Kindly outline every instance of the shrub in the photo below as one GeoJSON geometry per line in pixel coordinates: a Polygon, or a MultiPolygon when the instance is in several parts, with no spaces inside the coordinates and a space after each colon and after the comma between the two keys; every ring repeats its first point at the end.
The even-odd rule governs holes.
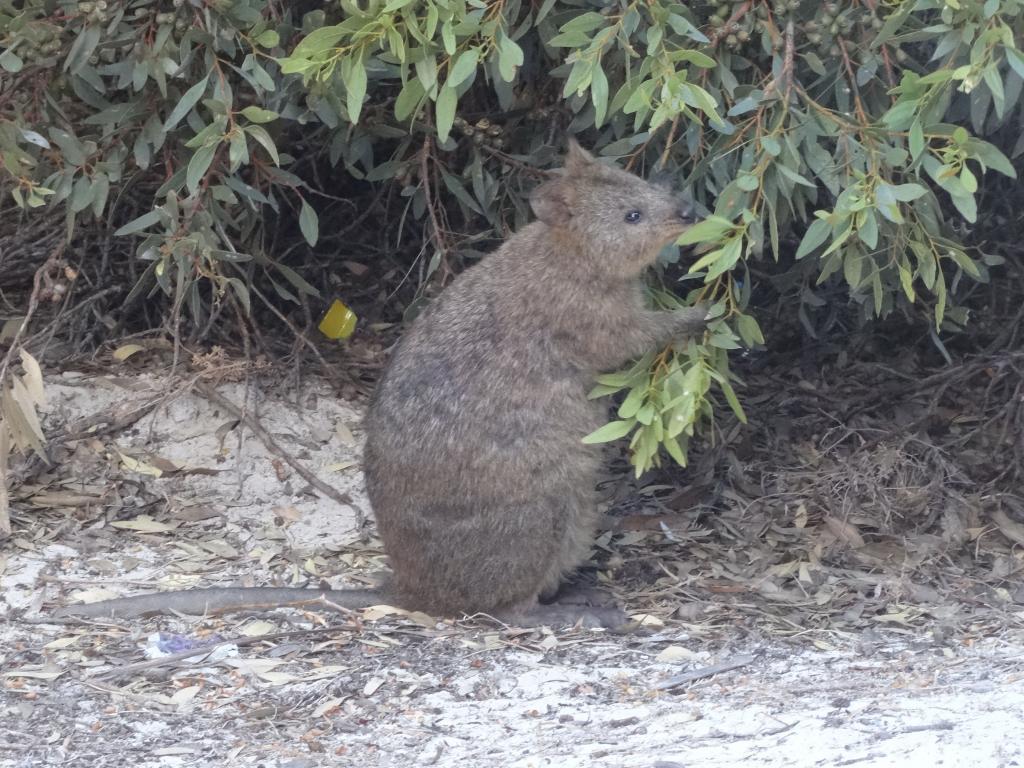
{"type": "MultiPolygon", "coordinates": [[[[796,312],[821,301],[819,286],[844,282],[864,321],[900,310],[928,312],[937,330],[960,328],[968,318],[951,293],[962,279],[986,280],[999,257],[970,248],[956,222],[975,223],[986,171],[1015,177],[1015,169],[997,144],[1021,153],[1024,4],[1019,0],[864,0],[818,3],[785,0],[702,3],[564,0],[369,0],[307,10],[253,0],[94,0],[27,3],[0,11],[5,86],[0,96],[0,150],[10,194],[24,209],[64,209],[69,240],[79,222],[92,216],[138,242],[136,254],[148,267],[125,301],[160,291],[198,327],[224,296],[248,310],[253,274],[271,283],[282,301],[298,302],[318,291],[302,274],[265,251],[262,238],[278,214],[294,217],[309,247],[318,242],[319,167],[328,162],[349,180],[395,184],[429,243],[425,280],[484,237],[498,237],[525,219],[524,184],[552,159],[562,130],[580,134],[601,154],[641,171],[664,169],[686,184],[711,215],[680,241],[699,248],[681,286],[687,299],[713,301],[716,317],[706,338],[684,350],[654,353],[624,372],[600,378],[595,396],[626,390],[617,421],[588,438],[595,441],[632,434],[632,458],[639,472],[657,462],[659,445],[681,464],[695,427],[711,414],[713,382],[742,418],[730,381],[727,351],[764,342],[750,309],[752,262],[777,261],[800,289],[796,312]],[[119,199],[138,207],[133,216],[118,208],[119,199]],[[453,236],[460,227],[478,238],[453,236]]],[[[670,306],[679,291],[658,287],[653,300],[670,306]]],[[[664,254],[667,263],[679,260],[675,246],[664,254]]]]}

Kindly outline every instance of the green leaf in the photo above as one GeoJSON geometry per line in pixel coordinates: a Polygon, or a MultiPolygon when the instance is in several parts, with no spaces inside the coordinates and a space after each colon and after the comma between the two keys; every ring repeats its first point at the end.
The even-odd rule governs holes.
{"type": "Polygon", "coordinates": [[[794,182],[810,188],[816,188],[816,185],[795,171],[789,168],[785,165],[781,163],[776,163],[775,168],[784,176],[794,182]]]}
{"type": "Polygon", "coordinates": [[[446,84],[439,92],[435,106],[436,114],[436,129],[441,142],[446,142],[454,122],[457,103],[457,96],[456,91],[446,84]]]}
{"type": "Polygon", "coordinates": [[[76,179],[74,184],[70,199],[70,210],[77,213],[88,207],[93,201],[94,194],[93,192],[94,188],[91,180],[83,174],[76,179]]]}
{"type": "Polygon", "coordinates": [[[437,60],[431,54],[417,60],[414,65],[417,76],[426,92],[432,92],[437,82],[438,73],[437,60]]]}
{"type": "Polygon", "coordinates": [[[736,182],[737,186],[742,190],[751,192],[757,189],[760,184],[760,180],[757,175],[750,173],[742,173],[737,177],[736,182]]]}
{"type": "Polygon", "coordinates": [[[258,125],[248,125],[242,129],[262,145],[276,165],[280,166],[280,161],[277,149],[272,139],[265,129],[258,125]]]}
{"type": "Polygon", "coordinates": [[[680,446],[676,437],[665,436],[662,441],[662,445],[665,447],[666,451],[669,455],[679,466],[686,467],[687,463],[686,457],[680,446]]]}
{"type": "Polygon", "coordinates": [[[903,202],[908,202],[919,198],[926,194],[926,190],[922,185],[915,183],[907,183],[898,185],[891,186],[891,193],[896,200],[903,202]]]}
{"type": "Polygon", "coordinates": [[[727,271],[733,268],[740,258],[742,251],[742,238],[739,236],[735,236],[728,241],[722,249],[722,255],[710,266],[705,277],[705,283],[710,282],[717,277],[727,271]]]}
{"type": "Polygon", "coordinates": [[[64,160],[71,165],[78,166],[84,165],[86,161],[86,156],[84,148],[81,142],[74,136],[60,129],[51,127],[48,132],[52,140],[60,149],[64,156],[64,160]]]}
{"type": "Polygon", "coordinates": [[[850,288],[856,290],[860,286],[863,276],[864,256],[853,251],[848,251],[845,255],[843,265],[844,273],[844,277],[850,288]]]}
{"type": "Polygon", "coordinates": [[[302,199],[299,221],[300,229],[305,239],[310,246],[315,246],[318,240],[318,217],[316,212],[308,203],[305,199],[302,199]]]}
{"type": "Polygon", "coordinates": [[[357,123],[361,112],[367,89],[367,74],[364,62],[360,59],[355,59],[352,64],[349,76],[345,83],[347,95],[346,104],[351,122],[357,123]]]}
{"type": "Polygon", "coordinates": [[[715,68],[717,64],[714,59],[699,51],[691,49],[680,49],[673,52],[672,57],[675,60],[680,60],[687,61],[701,68],[715,68]]]}
{"type": "Polygon", "coordinates": [[[743,410],[736,394],[733,388],[724,376],[717,380],[728,403],[739,421],[745,425],[747,422],[747,418],[743,410]]]}
{"type": "Polygon", "coordinates": [[[73,43],[63,66],[63,71],[77,74],[87,64],[88,60],[95,50],[101,38],[101,26],[88,26],[79,32],[73,43]]]}
{"type": "Polygon", "coordinates": [[[109,176],[105,173],[101,172],[96,172],[93,179],[93,201],[92,203],[93,213],[96,218],[100,218],[106,203],[109,192],[110,184],[109,176]]]}
{"type": "Polygon", "coordinates": [[[621,419],[629,419],[635,416],[643,404],[646,397],[647,388],[645,384],[632,388],[618,410],[618,414],[621,419]]]}
{"type": "Polygon", "coordinates": [[[909,148],[912,159],[916,160],[925,149],[925,139],[922,126],[920,119],[916,119],[911,126],[909,136],[909,148]]]}
{"type": "MultiPolygon", "coordinates": [[[[450,20],[446,20],[441,26],[442,40],[445,51],[449,56],[454,55],[456,48],[456,40],[454,30],[450,20]]],[[[425,85],[425,89],[430,87],[425,85]]]]}
{"type": "Polygon", "coordinates": [[[760,143],[762,147],[767,153],[773,157],[778,157],[781,153],[782,149],[781,144],[774,136],[765,136],[761,138],[760,143]]]}
{"type": "Polygon", "coordinates": [[[946,255],[956,263],[963,270],[973,277],[980,278],[981,274],[976,263],[972,260],[962,251],[955,248],[951,248],[946,255]]]}
{"type": "Polygon", "coordinates": [[[720,240],[722,236],[734,229],[735,225],[729,220],[719,216],[712,215],[692,226],[675,241],[680,245],[690,245],[703,242],[712,242],[720,240]]]}
{"type": "Polygon", "coordinates": [[[609,92],[609,85],[606,75],[599,64],[593,69],[590,91],[591,97],[595,110],[595,124],[598,128],[603,124],[605,117],[607,108],[609,92]]]}
{"type": "Polygon", "coordinates": [[[873,250],[877,247],[879,231],[877,220],[873,211],[869,209],[862,212],[857,216],[863,216],[861,224],[857,230],[858,237],[868,248],[873,250]]]}
{"type": "Polygon", "coordinates": [[[161,212],[158,210],[153,210],[125,224],[114,232],[114,236],[123,236],[139,232],[161,221],[161,212]]]}
{"type": "Polygon", "coordinates": [[[900,101],[889,109],[882,117],[882,122],[891,129],[896,130],[901,130],[907,127],[913,119],[919,104],[916,100],[900,101]]]}
{"type": "Polygon", "coordinates": [[[242,306],[244,313],[248,316],[251,312],[251,302],[248,289],[245,284],[239,278],[233,277],[228,277],[228,282],[236,294],[242,306]]]}
{"type": "Polygon", "coordinates": [[[281,61],[298,60],[311,60],[321,56],[334,47],[345,35],[346,31],[343,25],[335,25],[315,29],[298,44],[290,56],[281,61]]]}
{"type": "Polygon", "coordinates": [[[843,232],[839,234],[822,254],[822,256],[826,256],[833,252],[838,250],[846,241],[852,233],[853,229],[852,224],[848,223],[843,232]]]}
{"type": "Polygon", "coordinates": [[[593,444],[607,442],[622,438],[626,435],[635,427],[637,423],[635,419],[614,421],[609,423],[582,438],[582,442],[586,444],[593,444]]]}
{"type": "Polygon", "coordinates": [[[969,222],[974,223],[977,219],[977,208],[976,201],[973,195],[955,196],[951,195],[951,199],[954,205],[965,219],[969,222]]]}
{"type": "Polygon", "coordinates": [[[410,78],[402,89],[397,98],[395,104],[395,116],[397,120],[403,121],[412,116],[414,111],[422,102],[425,96],[425,92],[421,83],[418,78],[410,78]]]}
{"type": "Polygon", "coordinates": [[[249,162],[249,155],[246,134],[242,131],[234,131],[230,137],[229,150],[229,172],[234,173],[240,166],[249,162]]]}
{"type": "Polygon", "coordinates": [[[264,30],[254,41],[263,48],[272,48],[278,46],[280,42],[279,33],[273,30],[264,30]]]}
{"type": "Polygon", "coordinates": [[[1008,63],[1020,78],[1024,79],[1024,53],[1016,49],[1007,46],[1003,48],[1008,63]]]}
{"type": "Polygon", "coordinates": [[[741,314],[736,317],[736,325],[740,336],[748,347],[752,347],[756,344],[764,344],[764,338],[761,330],[755,318],[749,315],[741,314]]]}
{"type": "Polygon", "coordinates": [[[209,79],[209,73],[204,78],[188,89],[168,116],[161,131],[165,134],[169,133],[189,112],[201,98],[207,87],[209,79]]]}
{"type": "Polygon", "coordinates": [[[24,62],[14,51],[9,48],[0,55],[0,67],[11,73],[17,73],[23,68],[24,62]]]}
{"type": "Polygon", "coordinates": [[[905,294],[910,302],[914,302],[916,298],[916,294],[913,285],[913,276],[907,267],[902,263],[897,263],[898,272],[901,285],[905,294]]]}
{"type": "Polygon", "coordinates": [[[795,258],[800,259],[807,255],[825,242],[831,233],[832,229],[828,222],[823,219],[816,219],[807,230],[797,250],[795,258]]]}
{"type": "Polygon", "coordinates": [[[498,45],[498,67],[501,78],[506,82],[511,82],[515,79],[518,68],[524,63],[524,55],[520,46],[512,39],[503,34],[501,34],[498,45]]]}
{"type": "Polygon", "coordinates": [[[705,113],[713,123],[721,124],[721,118],[718,114],[718,105],[715,99],[708,91],[693,83],[685,82],[680,89],[680,95],[687,104],[699,109],[705,113]]]}
{"type": "Polygon", "coordinates": [[[966,142],[966,151],[986,168],[990,168],[1011,178],[1017,178],[1016,170],[1005,154],[993,145],[981,140],[972,138],[966,142]]]}
{"type": "Polygon", "coordinates": [[[479,50],[476,48],[472,48],[461,53],[450,69],[446,84],[450,88],[456,88],[475,72],[479,58],[479,50]]]}
{"type": "Polygon", "coordinates": [[[241,114],[249,120],[254,123],[264,124],[273,121],[279,117],[278,113],[271,110],[264,109],[257,106],[248,106],[241,110],[241,114]]]}
{"type": "Polygon", "coordinates": [[[217,143],[197,149],[193,155],[188,164],[186,176],[186,184],[191,194],[193,194],[197,191],[210,166],[219,145],[217,143]]]}
{"type": "Polygon", "coordinates": [[[563,32],[562,34],[556,35],[547,43],[554,48],[581,48],[590,42],[590,38],[584,32],[563,32]]]}

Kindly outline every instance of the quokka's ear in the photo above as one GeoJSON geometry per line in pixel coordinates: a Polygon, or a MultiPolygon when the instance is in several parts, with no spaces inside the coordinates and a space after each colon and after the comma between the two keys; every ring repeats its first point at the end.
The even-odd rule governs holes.
{"type": "Polygon", "coordinates": [[[558,227],[566,225],[572,217],[571,206],[571,198],[569,185],[563,175],[543,183],[534,189],[530,196],[531,207],[538,218],[550,226],[558,227]]]}
{"type": "Polygon", "coordinates": [[[568,149],[565,164],[566,171],[570,174],[578,173],[591,165],[595,162],[593,156],[586,150],[580,146],[573,136],[568,137],[568,149]]]}

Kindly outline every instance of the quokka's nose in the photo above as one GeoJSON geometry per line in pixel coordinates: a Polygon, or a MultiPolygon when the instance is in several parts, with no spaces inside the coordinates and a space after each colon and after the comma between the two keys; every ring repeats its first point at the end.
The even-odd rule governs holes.
{"type": "Polygon", "coordinates": [[[677,216],[685,222],[692,222],[696,220],[696,213],[695,206],[692,200],[685,198],[679,200],[677,207],[677,216]]]}

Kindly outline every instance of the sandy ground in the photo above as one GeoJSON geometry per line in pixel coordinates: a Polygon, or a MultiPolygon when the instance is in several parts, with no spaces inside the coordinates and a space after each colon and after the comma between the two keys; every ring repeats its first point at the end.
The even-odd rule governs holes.
{"type": "MultiPolygon", "coordinates": [[[[358,469],[360,411],[315,387],[296,400],[262,392],[248,401],[282,449],[352,500],[345,506],[319,494],[249,432],[241,441],[233,418],[198,396],[175,395],[127,428],[54,448],[54,468],[12,492],[15,535],[0,548],[0,766],[460,766],[675,768],[681,766],[1024,766],[1024,634],[1017,630],[938,638],[887,627],[869,633],[773,639],[737,625],[710,632],[678,622],[623,636],[589,629],[558,633],[447,623],[379,610],[356,618],[296,609],[262,616],[45,624],[50,609],[65,602],[198,584],[350,584],[382,567],[384,559],[373,537],[360,537],[357,514],[368,510],[358,469]],[[159,663],[152,656],[219,641],[208,654],[159,663]]],[[[48,429],[109,409],[120,414],[166,392],[161,380],[137,374],[119,378],[67,374],[49,379],[48,429]]],[[[238,383],[219,390],[232,402],[243,403],[246,390],[238,383]]]]}

